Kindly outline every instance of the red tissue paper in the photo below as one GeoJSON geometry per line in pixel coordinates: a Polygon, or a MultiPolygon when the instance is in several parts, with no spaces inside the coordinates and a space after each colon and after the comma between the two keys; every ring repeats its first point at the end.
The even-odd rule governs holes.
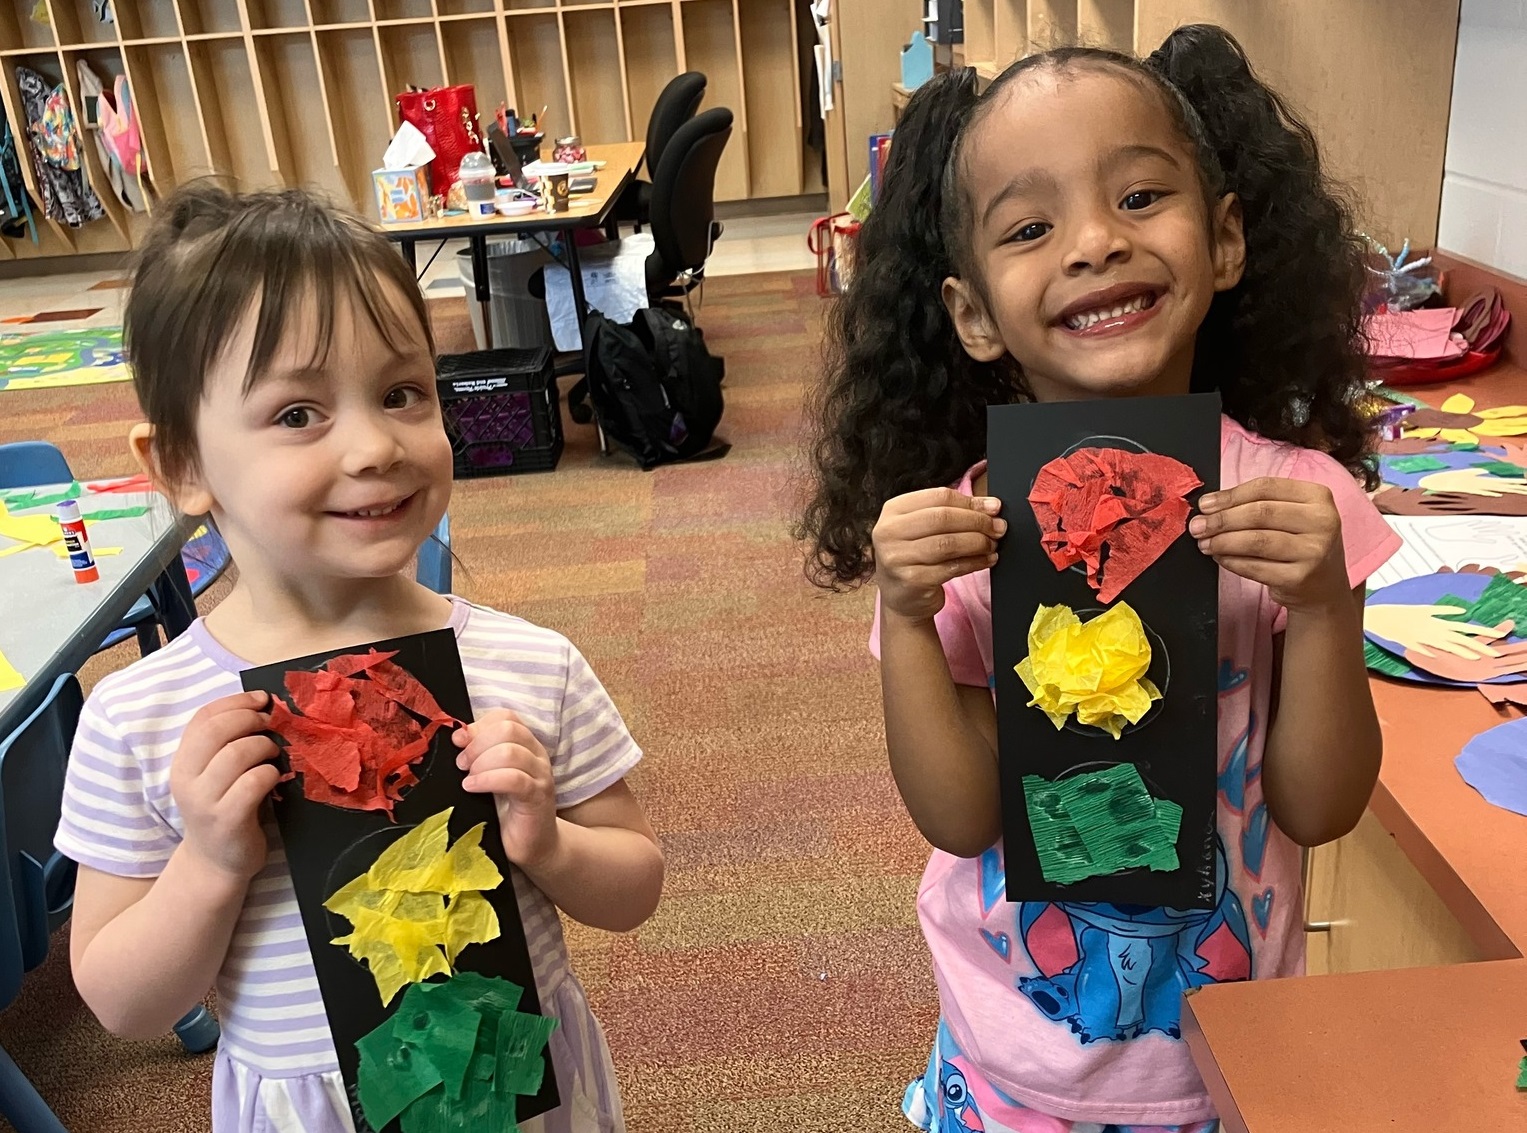
{"type": "Polygon", "coordinates": [[[1041,530],[1041,544],[1058,571],[1085,562],[1088,581],[1103,603],[1111,602],[1185,531],[1190,509],[1185,496],[1203,483],[1188,465],[1167,456],[1108,448],[1083,448],[1043,465],[1028,498],[1041,530]]]}
{"type": "Polygon", "coordinates": [[[418,780],[412,768],[427,753],[437,730],[457,724],[413,676],[390,660],[396,653],[373,651],[334,657],[318,671],[288,672],[284,683],[299,716],[277,697],[271,701],[271,727],[283,739],[290,766],[289,779],[300,773],[305,796],[314,801],[353,810],[382,810],[391,818],[394,806],[418,780]]]}

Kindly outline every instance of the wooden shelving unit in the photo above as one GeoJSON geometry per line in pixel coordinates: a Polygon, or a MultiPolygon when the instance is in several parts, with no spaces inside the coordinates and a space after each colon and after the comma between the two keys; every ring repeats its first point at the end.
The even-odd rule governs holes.
{"type": "MultiPolygon", "coordinates": [[[[718,174],[717,197],[724,200],[793,196],[822,190],[818,162],[803,149],[801,44],[792,0],[115,0],[115,24],[98,23],[90,0],[45,0],[48,24],[32,19],[35,0],[0,0],[0,101],[13,128],[24,132],[15,73],[18,63],[66,85],[77,119],[83,121],[75,64],[85,58],[107,86],[126,74],[139,118],[149,176],[159,195],[208,172],[234,175],[244,186],[313,186],[369,216],[374,213],[371,176],[396,125],[392,96],[408,86],[472,83],[484,119],[502,100],[528,116],[545,106],[548,135],[578,134],[587,143],[641,140],[657,94],[675,73],[701,69],[710,78],[705,106],[728,106],[737,121],[718,174]]],[[[0,261],[130,250],[140,242],[149,220],[117,204],[89,139],[82,138],[86,176],[107,209],[107,219],[76,229],[43,220],[39,241],[0,239],[0,261]]],[[[29,156],[21,165],[34,205],[39,201],[29,156]]]]}
{"type": "MultiPolygon", "coordinates": [[[[1355,0],[1275,0],[1256,4],[1240,0],[964,0],[964,44],[944,53],[944,62],[969,65],[989,81],[1015,60],[1031,52],[1074,42],[1148,54],[1177,26],[1197,22],[1221,24],[1240,40],[1257,71],[1306,118],[1319,140],[1329,171],[1356,194],[1360,222],[1374,235],[1396,246],[1406,236],[1417,246],[1428,246],[1436,235],[1457,36],[1459,0],[1355,0]]],[[[918,0],[835,0],[833,20],[844,63],[838,103],[828,125],[831,206],[841,208],[866,174],[868,136],[890,129],[895,119],[896,54],[927,8],[918,0]]]]}

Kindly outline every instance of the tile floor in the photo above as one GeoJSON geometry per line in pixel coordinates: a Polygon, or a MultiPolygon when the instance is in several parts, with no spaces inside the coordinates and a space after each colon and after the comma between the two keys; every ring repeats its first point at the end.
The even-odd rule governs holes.
{"type": "MultiPolygon", "coordinates": [[[[0,280],[0,332],[65,329],[120,325],[126,284],[121,271],[111,271],[0,280]]],[[[806,246],[806,232],[817,214],[808,212],[756,217],[726,219],[724,233],[707,264],[707,274],[714,277],[812,268],[814,261],[806,246]]],[[[464,241],[447,243],[420,281],[431,298],[462,293],[454,251],[466,245],[464,241]]],[[[420,261],[428,261],[430,252],[421,246],[420,261]]]]}

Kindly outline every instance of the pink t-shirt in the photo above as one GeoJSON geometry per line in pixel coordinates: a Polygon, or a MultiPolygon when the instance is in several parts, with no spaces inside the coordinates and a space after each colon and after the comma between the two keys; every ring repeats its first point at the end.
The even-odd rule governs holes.
{"type": "MultiPolygon", "coordinates": [[[[934,851],[920,886],[917,911],[932,957],[944,1018],[963,1054],[994,1092],[1056,1117],[1104,1123],[1176,1126],[1216,1116],[1179,1031],[1182,990],[1209,983],[1302,974],[1304,962],[1300,848],[1270,823],[1259,779],[1273,676],[1273,641],[1287,617],[1264,586],[1219,571],[1219,685],[1218,904],[1213,911],[1179,911],[1080,903],[1006,902],[1001,842],[975,860],[934,851]]],[[[1223,417],[1221,487],[1269,476],[1318,482],[1330,488],[1340,513],[1349,578],[1355,588],[1394,553],[1400,543],[1346,469],[1325,454],[1267,440],[1223,417]]],[[[994,684],[990,575],[984,571],[949,582],[937,626],[955,682],[982,687],[994,684]]],[[[979,465],[958,486],[968,495],[979,465]]],[[[870,648],[879,656],[878,611],[870,648]]]]}

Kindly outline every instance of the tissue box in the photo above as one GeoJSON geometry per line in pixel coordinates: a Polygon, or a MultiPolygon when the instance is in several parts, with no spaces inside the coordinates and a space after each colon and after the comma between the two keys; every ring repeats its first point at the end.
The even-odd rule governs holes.
{"type": "Polygon", "coordinates": [[[380,219],[384,223],[415,223],[427,219],[430,214],[431,197],[426,165],[420,165],[398,170],[377,170],[372,173],[380,219]]]}

